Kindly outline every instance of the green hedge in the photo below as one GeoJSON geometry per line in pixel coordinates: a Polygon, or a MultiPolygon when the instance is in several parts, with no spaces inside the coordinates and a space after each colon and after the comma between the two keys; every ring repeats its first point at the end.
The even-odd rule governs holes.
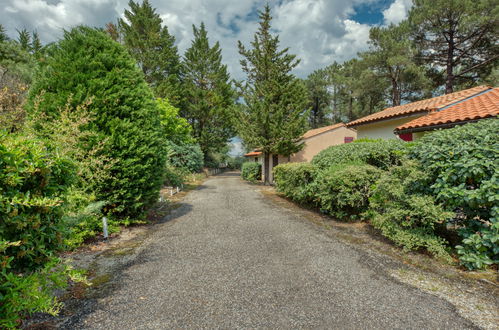
{"type": "Polygon", "coordinates": [[[447,242],[438,235],[438,229],[444,229],[447,220],[453,216],[453,212],[446,212],[441,206],[437,204],[434,197],[424,193],[424,183],[428,175],[422,171],[416,162],[407,162],[400,166],[392,167],[389,172],[385,172],[377,183],[370,199],[370,209],[366,216],[374,227],[380,230],[382,234],[406,250],[417,250],[424,249],[435,255],[448,261],[450,257],[447,251],[447,242]]]}
{"type": "Polygon", "coordinates": [[[309,163],[289,163],[276,166],[273,170],[275,186],[277,190],[296,202],[303,203],[312,203],[315,199],[313,184],[316,172],[314,166],[309,163]]]}
{"type": "Polygon", "coordinates": [[[319,169],[326,169],[331,166],[344,163],[359,162],[365,163],[382,169],[386,169],[393,165],[399,164],[404,157],[406,146],[402,140],[382,140],[364,141],[356,143],[350,143],[332,146],[322,151],[313,158],[312,163],[319,169]]]}
{"type": "Polygon", "coordinates": [[[198,143],[175,142],[177,143],[168,141],[168,165],[178,168],[184,169],[192,173],[199,172],[202,170],[204,163],[204,156],[198,143]]]}
{"type": "Polygon", "coordinates": [[[499,173],[498,169],[499,157],[499,121],[495,118],[452,128],[434,132],[425,136],[416,142],[410,152],[409,156],[420,161],[424,170],[429,176],[429,190],[435,197],[447,210],[458,212],[461,228],[460,232],[463,239],[462,244],[458,246],[461,262],[468,268],[473,269],[499,263],[499,193],[499,173]]]}
{"type": "Polygon", "coordinates": [[[381,175],[382,170],[370,165],[340,164],[320,172],[317,176],[316,181],[316,197],[322,211],[339,219],[355,220],[359,218],[362,213],[366,211],[369,205],[369,198],[371,194],[373,185],[381,175]]]}
{"type": "Polygon", "coordinates": [[[262,168],[261,164],[256,162],[246,162],[242,164],[242,171],[241,175],[243,179],[251,182],[255,182],[261,180],[261,176],[262,168]]]}

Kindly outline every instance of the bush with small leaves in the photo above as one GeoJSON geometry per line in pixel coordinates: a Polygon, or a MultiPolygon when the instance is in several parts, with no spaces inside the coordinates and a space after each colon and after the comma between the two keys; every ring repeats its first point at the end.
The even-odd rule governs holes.
{"type": "Polygon", "coordinates": [[[313,203],[315,196],[313,189],[312,189],[316,171],[314,166],[309,163],[289,163],[276,166],[273,170],[276,189],[287,197],[297,202],[302,203],[309,204],[313,203]]]}
{"type": "Polygon", "coordinates": [[[262,168],[261,164],[257,162],[246,162],[242,164],[242,171],[241,175],[243,179],[251,182],[255,182],[261,180],[261,176],[262,168]]]}

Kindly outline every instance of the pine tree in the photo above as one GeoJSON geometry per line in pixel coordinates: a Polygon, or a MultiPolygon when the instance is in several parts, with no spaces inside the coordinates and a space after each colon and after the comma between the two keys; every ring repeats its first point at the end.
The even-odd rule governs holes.
{"type": "Polygon", "coordinates": [[[37,32],[33,32],[32,34],[31,43],[31,49],[33,53],[35,56],[39,55],[42,50],[43,47],[41,42],[39,38],[39,36],[37,32]]]}
{"type": "Polygon", "coordinates": [[[385,80],[390,86],[389,93],[391,97],[391,106],[399,106],[403,100],[410,100],[414,93],[421,94],[424,90],[428,82],[423,69],[415,63],[416,50],[410,38],[410,28],[407,22],[402,22],[399,26],[392,25],[385,27],[373,27],[370,31],[370,50],[360,54],[360,55],[379,82],[385,80]]]}
{"type": "Polygon", "coordinates": [[[18,40],[17,40],[22,49],[26,51],[30,51],[31,49],[31,38],[30,33],[25,29],[21,29],[23,30],[17,30],[18,34],[18,40]]]}
{"type": "Polygon", "coordinates": [[[3,42],[8,41],[9,39],[6,33],[4,26],[0,24],[0,43],[3,42]]]}
{"type": "Polygon", "coordinates": [[[251,44],[252,48],[248,49],[239,41],[239,52],[244,58],[241,62],[242,68],[247,77],[245,83],[240,85],[244,103],[239,120],[239,133],[247,146],[261,148],[264,154],[264,173],[265,183],[269,185],[269,160],[270,154],[290,155],[300,150],[302,146],[300,143],[301,137],[307,129],[307,123],[308,111],[306,107],[308,99],[307,91],[303,83],[290,72],[300,63],[296,56],[288,53],[288,48],[279,50],[279,37],[271,35],[271,19],[270,8],[267,3],[263,12],[259,12],[259,27],[251,44]]]}
{"type": "Polygon", "coordinates": [[[193,128],[193,133],[201,147],[207,162],[210,154],[220,152],[227,144],[234,133],[232,126],[232,114],[234,107],[235,97],[226,65],[222,64],[221,48],[217,41],[211,48],[204,23],[201,23],[199,28],[193,27],[194,38],[189,49],[185,52],[182,69],[182,79],[186,101],[183,104],[181,115],[187,119],[193,128]]]}
{"type": "Polygon", "coordinates": [[[464,82],[473,82],[482,77],[489,75],[492,69],[497,66],[499,58],[499,36],[498,32],[499,20],[497,1],[493,0],[414,0],[414,5],[409,14],[409,20],[415,31],[416,41],[422,53],[422,59],[433,68],[444,68],[441,72],[444,77],[446,94],[453,92],[455,85],[464,82]]]}
{"type": "Polygon", "coordinates": [[[147,206],[156,201],[163,179],[166,156],[165,143],[160,121],[160,114],[152,93],[133,59],[123,46],[113,41],[102,31],[86,27],[78,27],[65,32],[63,39],[47,49],[48,56],[41,64],[30,90],[27,105],[30,116],[34,120],[48,121],[59,118],[62,110],[68,105],[71,110],[86,104],[93,120],[84,127],[98,135],[98,139],[85,142],[85,149],[91,154],[95,145],[104,140],[103,156],[112,160],[111,174],[109,179],[97,185],[93,182],[86,182],[88,189],[95,192],[99,199],[108,202],[113,213],[123,216],[136,216],[141,214],[147,206]]]}
{"type": "Polygon", "coordinates": [[[144,0],[141,4],[131,1],[129,3],[130,10],[126,10],[124,15],[126,19],[119,19],[119,29],[123,39],[123,42],[137,62],[144,74],[148,83],[153,89],[157,97],[168,98],[172,105],[177,106],[181,100],[181,91],[179,79],[180,60],[175,42],[175,38],[169,32],[166,26],[162,27],[162,20],[159,15],[151,5],[148,0],[144,0]]]}
{"type": "Polygon", "coordinates": [[[119,29],[117,25],[111,22],[110,22],[108,23],[107,23],[104,30],[111,38],[112,39],[117,42],[120,42],[120,36],[119,29]]]}
{"type": "Polygon", "coordinates": [[[331,94],[329,91],[329,84],[327,71],[323,69],[319,69],[310,74],[305,81],[309,94],[309,103],[308,105],[310,109],[309,124],[311,128],[316,128],[328,125],[330,122],[329,116],[331,111],[330,106],[332,98],[331,94]]]}

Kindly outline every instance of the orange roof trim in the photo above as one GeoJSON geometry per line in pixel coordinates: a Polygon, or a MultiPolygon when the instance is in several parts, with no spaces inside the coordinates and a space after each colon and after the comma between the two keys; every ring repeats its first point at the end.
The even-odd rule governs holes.
{"type": "Polygon", "coordinates": [[[305,139],[321,134],[325,132],[339,128],[345,126],[345,124],[343,123],[337,123],[339,124],[334,124],[332,125],[314,129],[312,129],[306,132],[302,137],[304,139],[305,139]]]}
{"type": "Polygon", "coordinates": [[[353,121],[347,124],[347,126],[353,126],[365,124],[372,122],[391,118],[401,116],[405,116],[421,112],[428,112],[446,107],[453,103],[458,102],[485,91],[492,88],[484,85],[432,98],[410,103],[403,105],[388,108],[384,110],[353,121]]]}
{"type": "Polygon", "coordinates": [[[445,108],[439,111],[432,112],[426,116],[421,117],[397,127],[394,132],[398,133],[404,130],[414,130],[420,128],[425,128],[442,125],[477,120],[491,117],[495,117],[499,115],[499,88],[493,88],[480,94],[445,108]]]}
{"type": "Polygon", "coordinates": [[[262,152],[256,151],[252,151],[254,152],[250,152],[244,155],[246,157],[258,156],[262,154],[262,152]]]}

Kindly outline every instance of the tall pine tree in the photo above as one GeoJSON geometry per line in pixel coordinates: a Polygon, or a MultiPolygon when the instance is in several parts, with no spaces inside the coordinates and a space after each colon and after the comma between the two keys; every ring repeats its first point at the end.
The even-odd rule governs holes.
{"type": "Polygon", "coordinates": [[[185,96],[185,100],[182,107],[181,115],[187,119],[192,126],[194,135],[200,145],[206,160],[210,160],[210,154],[220,152],[227,144],[234,133],[232,126],[232,119],[235,100],[235,95],[227,69],[226,65],[222,64],[221,48],[217,41],[211,48],[204,23],[198,28],[193,26],[194,38],[190,48],[185,51],[182,69],[182,78],[185,96]]]}
{"type": "Polygon", "coordinates": [[[310,74],[305,81],[309,94],[309,102],[308,106],[310,107],[309,123],[311,128],[316,128],[324,126],[330,123],[330,113],[331,111],[330,107],[332,96],[329,90],[329,84],[327,70],[323,69],[319,69],[310,74]]]}
{"type": "Polygon", "coordinates": [[[6,33],[4,26],[0,24],[0,42],[3,42],[9,40],[9,39],[6,33]]]}
{"type": "Polygon", "coordinates": [[[29,33],[26,29],[21,29],[23,30],[17,30],[18,34],[18,40],[17,40],[22,49],[26,51],[30,51],[31,49],[31,37],[29,33]]]}
{"type": "Polygon", "coordinates": [[[129,5],[130,9],[124,12],[125,19],[119,19],[119,27],[123,42],[137,62],[144,74],[147,82],[153,89],[157,97],[163,97],[168,98],[173,105],[178,105],[181,100],[181,91],[179,78],[180,60],[175,42],[175,38],[169,32],[166,26],[162,26],[162,19],[156,11],[151,5],[148,0],[145,0],[140,4],[130,0],[129,5]]]}
{"type": "Polygon", "coordinates": [[[497,0],[414,0],[414,5],[409,14],[409,20],[415,30],[416,41],[422,52],[422,59],[433,68],[440,69],[445,81],[445,93],[452,93],[455,86],[460,84],[471,85],[478,79],[487,76],[499,62],[499,36],[498,32],[499,20],[497,0]]]}
{"type": "Polygon", "coordinates": [[[306,86],[290,72],[300,63],[296,56],[288,53],[288,48],[279,50],[279,37],[271,34],[271,16],[269,4],[259,14],[259,27],[251,44],[252,49],[248,49],[239,41],[239,52],[244,58],[241,62],[242,68],[247,77],[245,83],[240,86],[244,100],[239,121],[239,133],[247,146],[261,148],[264,154],[264,173],[265,183],[269,185],[269,160],[270,154],[279,154],[287,156],[300,150],[302,146],[300,143],[301,137],[307,129],[308,110],[307,109],[308,98],[306,86]]]}

